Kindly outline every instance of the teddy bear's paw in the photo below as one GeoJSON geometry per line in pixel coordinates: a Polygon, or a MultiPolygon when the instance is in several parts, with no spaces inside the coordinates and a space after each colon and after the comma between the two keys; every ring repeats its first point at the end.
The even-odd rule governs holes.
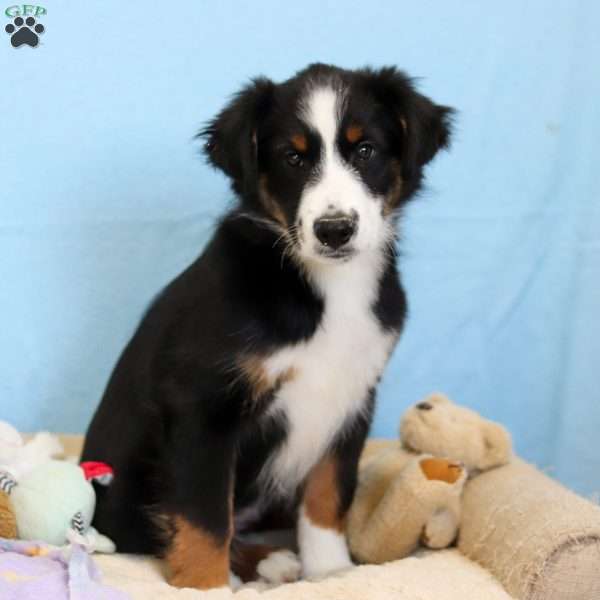
{"type": "Polygon", "coordinates": [[[458,531],[458,519],[454,513],[446,509],[442,509],[437,512],[429,519],[424,528],[421,538],[422,543],[426,546],[433,549],[440,549],[448,547],[456,538],[458,531]]]}
{"type": "Polygon", "coordinates": [[[465,478],[466,472],[464,465],[460,462],[439,458],[432,457],[422,459],[419,464],[423,473],[428,480],[441,481],[453,485],[465,478]]]}

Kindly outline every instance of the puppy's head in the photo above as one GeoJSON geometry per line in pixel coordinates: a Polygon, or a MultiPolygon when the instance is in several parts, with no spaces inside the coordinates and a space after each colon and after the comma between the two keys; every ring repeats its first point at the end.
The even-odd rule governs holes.
{"type": "Polygon", "coordinates": [[[276,84],[266,79],[257,79],[239,93],[202,133],[207,137],[206,150],[210,162],[227,174],[246,209],[288,237],[296,256],[302,260],[330,263],[350,260],[357,254],[380,249],[393,239],[395,216],[400,208],[420,187],[425,165],[449,142],[451,109],[434,103],[416,91],[408,77],[394,68],[350,71],[318,64],[309,67],[284,83],[276,84]]]}

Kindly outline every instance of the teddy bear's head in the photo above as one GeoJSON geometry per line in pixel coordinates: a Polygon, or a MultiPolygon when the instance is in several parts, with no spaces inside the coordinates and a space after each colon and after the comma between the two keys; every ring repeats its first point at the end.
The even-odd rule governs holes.
{"type": "Polygon", "coordinates": [[[510,459],[512,452],[510,434],[501,426],[485,419],[470,409],[456,405],[443,394],[436,393],[429,396],[406,412],[400,423],[400,434],[403,445],[410,450],[442,457],[451,457],[464,463],[469,470],[483,470],[506,464],[510,459]]]}

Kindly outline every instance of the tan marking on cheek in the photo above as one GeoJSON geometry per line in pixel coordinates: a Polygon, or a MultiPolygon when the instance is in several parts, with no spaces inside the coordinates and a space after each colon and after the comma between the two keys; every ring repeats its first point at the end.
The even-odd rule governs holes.
{"type": "Polygon", "coordinates": [[[304,506],[306,515],[313,524],[323,528],[332,529],[342,532],[345,527],[345,519],[340,516],[340,498],[338,486],[337,463],[333,458],[329,457],[324,459],[313,468],[308,477],[303,499],[304,506]]]}
{"type": "Polygon", "coordinates": [[[288,226],[287,219],[277,199],[268,191],[267,184],[267,179],[264,175],[260,177],[259,186],[259,195],[261,202],[267,213],[277,224],[286,229],[288,226]]]}
{"type": "Polygon", "coordinates": [[[395,174],[394,181],[384,200],[383,211],[383,216],[385,217],[389,216],[398,205],[402,191],[403,183],[401,173],[401,169],[399,163],[395,163],[393,167],[394,173],[395,174]]]}
{"type": "Polygon", "coordinates": [[[178,587],[189,587],[203,590],[228,585],[229,577],[229,549],[230,537],[221,542],[208,532],[192,524],[182,516],[178,515],[173,518],[174,535],[165,557],[170,571],[169,584],[178,587]]]}
{"type": "Polygon", "coordinates": [[[308,147],[307,137],[303,134],[297,134],[291,137],[291,143],[295,150],[302,153],[306,152],[308,147]]]}
{"type": "Polygon", "coordinates": [[[400,117],[400,123],[402,127],[404,134],[406,135],[408,131],[407,126],[407,122],[405,118],[404,117],[400,117]]]}
{"type": "Polygon", "coordinates": [[[269,392],[278,388],[284,383],[292,380],[297,372],[292,366],[274,378],[269,375],[264,366],[264,358],[256,355],[251,355],[243,358],[239,362],[238,367],[251,389],[251,400],[256,401],[269,392]]]}
{"type": "Polygon", "coordinates": [[[358,125],[350,125],[346,130],[346,139],[351,143],[356,143],[363,135],[363,128],[358,125]]]}

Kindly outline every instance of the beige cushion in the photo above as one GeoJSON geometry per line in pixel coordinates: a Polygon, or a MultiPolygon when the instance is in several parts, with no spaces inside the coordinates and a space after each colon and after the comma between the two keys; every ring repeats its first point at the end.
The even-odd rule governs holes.
{"type": "Polygon", "coordinates": [[[522,600],[600,600],[600,508],[571,492],[533,467],[516,458],[511,464],[485,473],[471,480],[465,488],[463,503],[463,519],[458,546],[462,552],[488,569],[501,581],[509,592],[522,600]]]}
{"type": "MultiPolygon", "coordinates": [[[[600,600],[600,508],[576,495],[525,462],[515,459],[511,464],[483,473],[466,484],[463,502],[463,520],[458,545],[460,551],[489,570],[514,598],[521,600],[600,600]]],[[[387,577],[398,577],[398,585],[419,563],[409,562],[415,559],[406,559],[381,567],[362,567],[356,571],[362,574],[344,580],[350,585],[328,584],[320,590],[303,588],[303,594],[273,595],[281,598],[328,597],[326,589],[339,594],[344,588],[345,598],[354,587],[364,593],[360,579],[364,574],[373,588],[372,598],[377,598],[378,581],[381,577],[382,589],[391,584],[387,577]]],[[[79,456],[83,441],[82,436],[64,435],[60,437],[68,456],[79,456]]],[[[449,589],[446,595],[427,595],[427,575],[423,579],[423,595],[413,597],[441,600],[466,599],[471,597],[449,589]]],[[[491,578],[486,584],[480,583],[477,599],[510,598],[493,587],[491,578]]],[[[374,453],[395,443],[388,440],[370,440],[365,450],[363,463],[374,453]]],[[[437,561],[455,561],[454,554],[443,553],[437,561]]],[[[468,569],[469,561],[459,562],[454,565],[468,569]]],[[[393,596],[398,599],[414,598],[409,594],[393,596]]],[[[115,563],[109,558],[103,559],[107,567],[115,563]]],[[[145,587],[139,581],[131,590],[145,587]]],[[[468,580],[474,573],[464,573],[468,580]]]]}

